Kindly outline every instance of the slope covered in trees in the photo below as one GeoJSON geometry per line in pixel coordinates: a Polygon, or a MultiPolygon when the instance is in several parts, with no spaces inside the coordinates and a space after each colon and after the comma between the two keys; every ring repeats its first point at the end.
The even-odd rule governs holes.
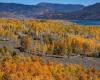
{"type": "Polygon", "coordinates": [[[85,26],[83,25],[78,25],[68,22],[61,21],[47,20],[32,20],[24,19],[26,20],[10,19],[0,19],[0,44],[3,42],[13,42],[15,46],[17,43],[17,47],[11,46],[10,46],[9,48],[8,44],[6,44],[0,48],[0,80],[100,80],[100,70],[96,70],[96,69],[92,67],[88,68],[84,68],[84,67],[78,64],[64,64],[58,63],[54,61],[47,61],[46,63],[39,58],[40,56],[44,56],[53,55],[63,56],[66,58],[65,56],[80,55],[96,57],[100,57],[100,26],[89,25],[85,26]],[[19,49],[19,51],[16,51],[16,49],[19,49]],[[36,57],[36,55],[39,55],[39,57],[36,57]],[[14,47],[12,48],[10,49],[10,47],[14,47]]]}
{"type": "Polygon", "coordinates": [[[74,64],[60,64],[56,62],[52,61],[49,60],[47,63],[43,63],[42,60],[41,60],[37,57],[32,56],[28,56],[21,53],[12,53],[5,47],[1,49],[0,50],[0,78],[2,80],[100,80],[100,70],[96,70],[95,68],[91,67],[87,69],[81,66],[82,65],[74,64]]]}
{"type": "Polygon", "coordinates": [[[67,22],[54,21],[48,20],[23,20],[5,19],[1,19],[0,22],[0,37],[1,39],[5,39],[9,40],[14,41],[17,43],[21,43],[20,44],[23,49],[25,47],[27,48],[32,51],[28,51],[36,54],[37,52],[45,55],[46,54],[64,55],[79,54],[90,56],[93,56],[100,55],[100,28],[99,26],[89,25],[86,26],[82,25],[78,25],[67,22]],[[32,46],[28,46],[28,44],[32,44],[32,46]],[[31,39],[26,39],[29,37],[31,39]],[[32,49],[29,49],[30,47],[32,49]],[[23,43],[20,42],[22,41],[23,43]]]}

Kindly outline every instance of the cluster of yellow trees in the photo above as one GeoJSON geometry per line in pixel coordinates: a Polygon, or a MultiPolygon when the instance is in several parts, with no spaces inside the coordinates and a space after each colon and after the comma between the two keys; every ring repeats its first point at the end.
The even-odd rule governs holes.
{"type": "Polygon", "coordinates": [[[0,59],[0,80],[100,80],[100,70],[96,70],[96,69],[92,67],[88,68],[87,69],[81,66],[82,65],[72,64],[62,64],[52,61],[49,60],[47,63],[45,63],[37,57],[32,56],[28,56],[20,53],[15,53],[17,54],[9,52],[6,47],[1,49],[0,50],[0,54],[2,54],[2,57],[0,59]]]}
{"type": "MultiPolygon", "coordinates": [[[[23,49],[26,50],[30,50],[30,48],[32,48],[32,52],[29,52],[33,54],[40,52],[39,53],[45,54],[64,55],[69,55],[72,53],[79,54],[92,55],[97,52],[100,52],[100,27],[98,26],[90,26],[78,25],[70,23],[61,23],[60,21],[44,20],[26,20],[4,19],[0,19],[0,38],[10,38],[8,39],[13,40],[17,43],[18,41],[22,41],[20,43],[23,49]],[[26,36],[22,36],[23,33],[26,36]],[[19,35],[20,32],[20,37],[18,37],[19,35]]],[[[32,55],[26,55],[22,53],[13,52],[13,53],[9,51],[8,50],[6,47],[0,49],[0,80],[100,80],[100,70],[97,70],[93,68],[92,67],[87,69],[81,66],[82,65],[72,64],[68,64],[66,65],[54,62],[55,61],[48,61],[47,63],[43,63],[41,59],[35,57],[32,55]]]]}
{"type": "Polygon", "coordinates": [[[43,47],[45,48],[44,53],[57,54],[62,55],[71,53],[84,54],[91,56],[96,52],[100,52],[100,46],[99,48],[100,42],[100,26],[88,25],[78,25],[70,23],[62,23],[54,21],[36,20],[28,20],[27,22],[26,20],[26,25],[30,27],[36,34],[36,35],[41,36],[41,34],[44,33],[42,36],[43,36],[44,44],[41,44],[41,42],[38,42],[38,45],[42,45],[42,49],[43,47]]]}
{"type": "MultiPolygon", "coordinates": [[[[31,41],[33,38],[33,50],[32,50],[34,53],[38,51],[39,51],[45,54],[46,53],[51,54],[55,54],[64,55],[73,53],[80,54],[85,54],[91,56],[95,54],[93,53],[99,53],[100,51],[100,26],[88,25],[77,25],[72,23],[56,21],[52,20],[26,20],[8,19],[0,19],[0,36],[6,36],[11,38],[11,37],[15,39],[16,41],[18,38],[18,34],[16,33],[20,33],[28,36],[32,38],[31,41]],[[14,36],[11,36],[12,35],[14,36]]],[[[23,41],[26,47],[28,46],[28,40],[27,42],[23,41]]]]}

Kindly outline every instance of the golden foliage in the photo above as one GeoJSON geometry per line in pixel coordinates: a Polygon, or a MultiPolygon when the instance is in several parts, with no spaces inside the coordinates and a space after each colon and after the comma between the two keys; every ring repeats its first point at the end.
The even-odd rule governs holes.
{"type": "Polygon", "coordinates": [[[8,80],[24,80],[22,79],[27,80],[88,80],[92,78],[94,80],[99,80],[100,78],[100,71],[93,68],[92,67],[88,69],[83,68],[81,65],[73,64],[63,65],[65,64],[59,64],[53,61],[47,61],[49,62],[44,64],[43,61],[42,63],[40,59],[31,59],[26,57],[23,61],[22,59],[21,62],[17,63],[15,59],[14,61],[14,58],[9,58],[5,59],[7,58],[2,59],[1,63],[0,64],[0,79],[3,80],[7,79],[8,80]]]}
{"type": "MultiPolygon", "coordinates": [[[[61,55],[64,54],[78,53],[82,53],[92,55],[93,51],[97,51],[98,53],[100,46],[97,44],[100,44],[100,26],[88,25],[78,25],[70,23],[61,23],[60,21],[48,20],[25,20],[9,19],[0,19],[0,37],[2,36],[4,38],[6,37],[11,39],[12,40],[17,40],[18,38],[18,33],[27,34],[29,37],[31,33],[31,35],[32,39],[34,37],[37,39],[39,39],[37,44],[33,45],[33,51],[36,51],[38,48],[38,50],[43,52],[44,53],[48,53],[53,54],[54,49],[58,47],[61,49],[62,47],[63,52],[60,52],[61,55]]],[[[33,44],[37,41],[33,39],[33,44]]]]}

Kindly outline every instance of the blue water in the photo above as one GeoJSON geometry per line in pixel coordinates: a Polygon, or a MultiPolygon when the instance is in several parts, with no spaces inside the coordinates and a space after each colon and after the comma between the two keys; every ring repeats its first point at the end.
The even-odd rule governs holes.
{"type": "Polygon", "coordinates": [[[72,22],[77,24],[88,25],[100,25],[100,20],[69,20],[72,22]]]}

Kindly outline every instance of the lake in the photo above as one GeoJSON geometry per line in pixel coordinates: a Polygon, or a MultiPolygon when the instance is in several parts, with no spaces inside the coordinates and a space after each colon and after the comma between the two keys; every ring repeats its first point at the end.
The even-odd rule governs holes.
{"type": "Polygon", "coordinates": [[[100,25],[100,20],[69,20],[72,22],[77,24],[88,25],[100,25]]]}

